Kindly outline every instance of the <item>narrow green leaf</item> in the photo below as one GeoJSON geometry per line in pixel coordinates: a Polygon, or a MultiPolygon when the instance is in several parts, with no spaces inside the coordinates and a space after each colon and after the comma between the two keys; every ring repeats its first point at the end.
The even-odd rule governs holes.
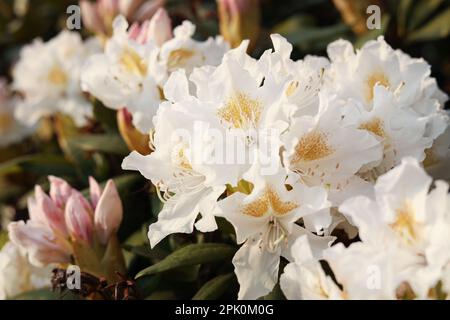
{"type": "Polygon", "coordinates": [[[135,246],[126,244],[122,246],[125,250],[139,256],[151,259],[152,260],[160,260],[164,258],[167,254],[164,250],[158,248],[150,249],[150,246],[147,244],[141,245],[137,245],[135,246]]]}
{"type": "Polygon", "coordinates": [[[424,26],[416,31],[410,34],[407,38],[407,42],[415,42],[427,40],[433,40],[447,37],[450,33],[450,7],[444,11],[424,26]]]}
{"type": "Polygon", "coordinates": [[[106,108],[100,101],[96,100],[95,99],[93,111],[95,119],[100,122],[100,123],[105,131],[110,132],[118,132],[117,122],[116,117],[116,111],[109,108],[106,108]]]}
{"type": "Polygon", "coordinates": [[[136,283],[139,293],[143,298],[147,297],[154,292],[157,288],[160,282],[160,276],[158,275],[153,275],[155,276],[142,277],[138,279],[137,279],[136,283]]]}
{"type": "Polygon", "coordinates": [[[413,9],[413,11],[409,20],[408,28],[409,30],[413,30],[415,29],[428,19],[433,12],[442,4],[443,0],[428,0],[426,1],[421,1],[417,2],[417,4],[413,9]]]}
{"type": "Polygon", "coordinates": [[[307,47],[311,42],[315,42],[330,41],[337,39],[344,36],[344,35],[349,29],[347,25],[342,23],[331,26],[323,27],[306,27],[302,29],[297,30],[294,32],[285,35],[289,42],[301,47],[307,47]]]}
{"type": "Polygon", "coordinates": [[[129,150],[123,140],[119,135],[115,134],[99,134],[97,135],[84,135],[80,136],[70,139],[70,143],[74,145],[84,151],[91,152],[95,151],[113,154],[121,155],[125,155],[129,154],[129,150]]]}
{"type": "Polygon", "coordinates": [[[41,175],[46,175],[50,174],[57,175],[71,175],[75,174],[73,166],[63,157],[58,155],[44,154],[33,154],[35,155],[30,155],[16,158],[8,161],[0,165],[0,175],[1,175],[25,171],[41,175]]]}
{"type": "Polygon", "coordinates": [[[398,30],[397,30],[400,35],[404,35],[406,31],[406,27],[408,19],[408,14],[413,3],[413,1],[411,0],[400,0],[399,2],[398,0],[397,14],[398,26],[398,30]]]}
{"type": "Polygon", "coordinates": [[[181,267],[214,262],[231,259],[236,250],[235,248],[225,244],[213,243],[205,243],[203,244],[193,244],[185,246],[166,257],[165,259],[139,272],[136,278],[166,271],[181,267]]]}
{"type": "Polygon", "coordinates": [[[233,273],[218,276],[207,282],[202,286],[192,299],[193,300],[212,300],[220,298],[226,291],[230,286],[234,280],[235,277],[233,273]]]}

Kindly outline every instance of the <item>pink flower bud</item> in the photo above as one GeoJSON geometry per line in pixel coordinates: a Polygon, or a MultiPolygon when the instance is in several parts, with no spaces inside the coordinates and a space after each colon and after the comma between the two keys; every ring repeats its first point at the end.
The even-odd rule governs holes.
{"type": "Polygon", "coordinates": [[[35,186],[35,202],[38,209],[36,210],[41,210],[46,219],[46,221],[49,227],[56,232],[64,236],[67,235],[67,230],[66,228],[63,209],[57,206],[53,200],[44,192],[40,186],[35,186]]]}
{"type": "Polygon", "coordinates": [[[86,201],[80,193],[74,193],[67,202],[65,212],[65,219],[68,230],[70,235],[77,240],[80,240],[85,242],[90,243],[92,239],[93,225],[92,218],[90,212],[86,208],[84,202],[86,201]]]}
{"type": "Polygon", "coordinates": [[[102,193],[102,190],[100,186],[96,180],[92,177],[89,177],[90,194],[91,202],[94,208],[98,206],[97,205],[102,193]]]}
{"type": "Polygon", "coordinates": [[[80,6],[83,23],[86,28],[91,31],[97,33],[102,33],[106,32],[101,18],[98,11],[97,5],[87,0],[80,0],[80,6]]]}
{"type": "Polygon", "coordinates": [[[130,19],[133,21],[139,21],[141,22],[151,18],[159,8],[163,6],[165,4],[165,0],[154,0],[150,1],[147,1],[143,3],[130,19]]]}
{"type": "Polygon", "coordinates": [[[52,176],[49,176],[48,178],[50,182],[50,196],[54,202],[57,207],[64,209],[65,204],[72,193],[73,189],[72,188],[67,182],[60,178],[52,176]]]}
{"type": "Polygon", "coordinates": [[[70,257],[72,253],[70,244],[64,240],[56,238],[51,229],[43,227],[39,225],[34,225],[32,221],[25,223],[22,221],[9,223],[8,227],[9,239],[15,244],[27,252],[30,258],[30,262],[36,265],[45,265],[51,263],[65,263],[70,262],[70,257]]]}
{"type": "Polygon", "coordinates": [[[36,200],[34,197],[29,197],[27,200],[28,213],[29,213],[30,220],[34,221],[37,224],[48,226],[47,219],[41,207],[37,205],[36,200]]]}
{"type": "Polygon", "coordinates": [[[118,2],[118,6],[120,13],[121,14],[127,17],[132,17],[132,16],[141,5],[142,4],[143,0],[119,0],[118,2]]]}
{"type": "Polygon", "coordinates": [[[260,34],[261,10],[259,0],[217,0],[220,26],[221,33],[225,40],[229,42],[233,48],[238,47],[243,40],[248,39],[250,40],[250,46],[253,47],[260,34]]]}
{"type": "Polygon", "coordinates": [[[141,28],[139,24],[139,23],[134,22],[130,27],[128,31],[128,34],[129,38],[134,40],[138,42],[138,37],[140,36],[141,32],[141,28]]]}
{"type": "Polygon", "coordinates": [[[153,40],[159,46],[160,46],[173,37],[172,33],[172,29],[171,20],[167,12],[164,8],[159,8],[154,15],[150,21],[148,28],[148,38],[153,40]]]}
{"type": "Polygon", "coordinates": [[[99,0],[98,3],[98,8],[100,13],[104,15],[113,17],[117,15],[119,11],[119,5],[118,1],[120,0],[99,0]]]}
{"type": "Polygon", "coordinates": [[[111,235],[117,231],[121,223],[123,214],[123,209],[121,200],[114,182],[110,179],[107,183],[102,195],[95,210],[94,220],[95,224],[96,231],[101,243],[106,244],[108,241],[111,235]]]}

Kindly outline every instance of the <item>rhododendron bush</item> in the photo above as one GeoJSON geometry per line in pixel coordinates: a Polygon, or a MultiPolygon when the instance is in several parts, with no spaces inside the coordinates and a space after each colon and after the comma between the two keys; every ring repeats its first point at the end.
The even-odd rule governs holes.
{"type": "MultiPolygon", "coordinates": [[[[80,0],[81,26],[70,29],[65,8],[78,2],[61,1],[52,12],[60,12],[62,24],[30,32],[29,41],[3,39],[10,56],[2,56],[0,90],[0,200],[1,206],[0,299],[219,299],[446,299],[450,297],[450,199],[448,182],[450,166],[450,119],[445,107],[450,86],[448,33],[450,2],[405,8],[393,1],[359,1],[364,10],[345,1],[303,3],[248,0],[187,1],[162,1],[80,0]],[[379,28],[369,28],[365,8],[371,4],[383,11],[379,28]],[[333,25],[320,25],[324,10],[334,10],[333,25]]],[[[27,17],[36,15],[42,3],[11,7],[10,17],[26,25],[27,17]]],[[[9,39],[16,35],[9,24],[9,39]]]]}

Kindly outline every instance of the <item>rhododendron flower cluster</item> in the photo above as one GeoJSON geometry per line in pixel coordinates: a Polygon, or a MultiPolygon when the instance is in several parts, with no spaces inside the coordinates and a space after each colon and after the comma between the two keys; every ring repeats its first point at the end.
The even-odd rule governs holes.
{"type": "Polygon", "coordinates": [[[82,72],[82,83],[83,89],[98,98],[109,108],[118,109],[125,107],[131,112],[135,126],[144,134],[148,134],[152,128],[152,119],[160,102],[164,99],[162,89],[169,75],[176,70],[181,69],[191,72],[193,68],[205,65],[214,65],[219,64],[224,53],[229,47],[220,37],[203,42],[199,42],[192,39],[196,27],[190,21],[185,21],[172,31],[170,19],[164,9],[159,9],[151,19],[140,24],[133,24],[130,28],[124,16],[120,16],[115,19],[113,25],[113,35],[107,42],[103,53],[92,56],[87,62],[82,72]]]}
{"type": "MultiPolygon", "coordinates": [[[[224,217],[232,223],[236,231],[236,241],[243,244],[233,259],[236,275],[240,284],[239,298],[254,299],[269,293],[278,281],[280,255],[309,272],[322,276],[318,262],[335,239],[331,236],[339,212],[347,218],[346,223],[353,224],[361,231],[357,218],[347,215],[347,199],[359,194],[369,197],[378,192],[374,184],[380,176],[398,165],[405,156],[413,157],[418,163],[424,161],[427,150],[432,150],[433,143],[447,128],[449,116],[441,109],[445,97],[429,74],[429,67],[423,60],[411,58],[389,47],[383,38],[369,42],[355,53],[349,42],[337,41],[329,45],[330,59],[310,56],[301,61],[290,60],[292,46],[280,35],[272,35],[274,50],[266,51],[258,60],[246,55],[248,42],[226,53],[220,65],[199,67],[189,73],[183,70],[173,72],[164,86],[165,101],[161,104],[154,119],[153,154],[140,156],[136,151],[124,160],[123,169],[138,170],[157,187],[165,203],[156,223],[150,226],[148,236],[153,247],[170,233],[191,233],[194,227],[203,232],[215,230],[217,226],[214,216],[224,217]],[[354,81],[356,73],[358,84],[343,88],[346,75],[354,81]],[[297,250],[311,252],[299,262],[297,250]],[[244,155],[242,161],[226,161],[237,154],[244,155]],[[304,237],[306,245],[294,245],[296,240],[304,237]],[[235,137],[237,144],[228,143],[235,137]]],[[[342,297],[341,293],[330,283],[330,297],[342,297]]],[[[417,295],[423,297],[426,290],[408,283],[417,295]]],[[[302,274],[298,281],[309,281],[310,276],[302,274]]],[[[427,289],[436,284],[436,280],[426,285],[427,289]]],[[[395,290],[402,282],[391,284],[395,290]]],[[[376,296],[394,298],[394,294],[384,296],[376,296]]]]}
{"type": "Polygon", "coordinates": [[[16,118],[28,125],[35,125],[42,117],[61,113],[71,116],[77,125],[81,126],[86,124],[87,119],[93,116],[92,105],[81,91],[80,76],[81,67],[85,63],[85,59],[93,53],[100,50],[100,44],[94,39],[90,39],[84,42],[77,32],[62,31],[58,36],[45,43],[39,39],[35,40],[32,44],[26,46],[21,50],[19,62],[13,68],[13,88],[21,94],[22,98],[15,108],[16,118]]]}
{"type": "MultiPolygon", "coordinates": [[[[175,234],[197,234],[200,243],[209,238],[205,235],[232,226],[225,239],[235,252],[231,262],[239,285],[238,299],[258,299],[271,293],[278,284],[287,299],[441,299],[450,297],[450,204],[449,187],[442,170],[450,159],[450,119],[443,107],[449,97],[440,90],[427,62],[392,48],[382,36],[366,42],[359,50],[346,40],[332,41],[327,48],[327,56],[306,56],[300,60],[292,60],[293,45],[280,34],[271,34],[272,47],[255,57],[249,54],[256,39],[241,41],[230,33],[241,29],[250,30],[245,19],[257,1],[241,6],[232,1],[220,1],[223,13],[235,26],[226,30],[231,45],[220,36],[199,40],[195,36],[196,26],[187,19],[175,26],[159,0],[146,7],[139,1],[81,1],[85,23],[97,37],[83,39],[79,33],[64,31],[47,42],[36,40],[22,49],[12,74],[15,97],[0,84],[0,146],[14,142],[28,134],[44,118],[64,114],[85,130],[108,132],[90,145],[80,134],[82,151],[69,153],[69,161],[91,156],[95,162],[103,164],[99,177],[111,166],[141,180],[159,199],[162,205],[157,215],[140,211],[149,220],[145,251],[164,245],[178,247],[165,239],[175,234]],[[117,127],[95,123],[101,110],[119,122],[117,127]],[[118,163],[95,152],[95,146],[120,157],[118,163]],[[118,150],[121,136],[131,151],[118,150]]],[[[89,189],[84,193],[74,188],[63,179],[51,175],[49,193],[37,184],[27,203],[29,219],[10,222],[7,227],[9,240],[0,253],[0,299],[41,287],[51,268],[76,264],[84,272],[114,284],[128,274],[131,263],[125,260],[117,234],[121,225],[127,198],[121,199],[114,180],[108,180],[103,188],[93,177],[89,181],[89,189]]],[[[134,252],[132,247],[128,242],[124,249],[134,252]]],[[[260,19],[258,10],[253,17],[255,21],[260,19]]],[[[80,166],[75,176],[86,169],[80,166]]],[[[74,146],[66,141],[67,150],[74,146]]]]}

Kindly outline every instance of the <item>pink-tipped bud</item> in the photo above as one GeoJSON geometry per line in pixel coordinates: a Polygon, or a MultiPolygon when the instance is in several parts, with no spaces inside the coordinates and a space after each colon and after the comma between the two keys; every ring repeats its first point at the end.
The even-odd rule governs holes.
{"type": "Polygon", "coordinates": [[[66,181],[60,178],[52,176],[49,176],[48,178],[50,182],[50,196],[52,200],[53,200],[57,207],[62,208],[64,208],[65,204],[70,196],[71,196],[73,189],[66,181]]]}
{"type": "Polygon", "coordinates": [[[51,230],[38,225],[35,225],[31,222],[17,221],[19,222],[11,222],[8,226],[8,235],[10,240],[16,245],[28,253],[29,258],[31,262],[36,265],[45,265],[51,263],[65,263],[70,262],[70,257],[72,253],[71,247],[64,241],[60,241],[56,238],[51,230]]]}
{"type": "Polygon", "coordinates": [[[133,15],[133,16],[129,18],[133,21],[138,21],[142,22],[149,19],[154,15],[157,10],[165,4],[165,0],[153,0],[151,1],[147,1],[142,4],[133,15]]]}
{"type": "Polygon", "coordinates": [[[118,2],[118,6],[120,13],[128,18],[132,17],[133,15],[136,11],[141,5],[143,1],[144,0],[119,0],[118,2]]]}
{"type": "Polygon", "coordinates": [[[87,0],[81,0],[79,4],[80,6],[83,23],[85,28],[95,33],[103,33],[106,31],[101,18],[98,11],[97,5],[87,0]]]}
{"type": "MultiPolygon", "coordinates": [[[[40,186],[35,186],[35,203],[37,208],[42,212],[45,217],[48,226],[56,232],[62,235],[67,235],[67,231],[65,223],[64,214],[63,209],[57,206],[53,200],[44,192],[40,186]]],[[[37,209],[32,207],[31,210],[35,210],[37,209]]]]}
{"type": "Polygon", "coordinates": [[[96,231],[101,243],[106,244],[111,236],[113,234],[117,231],[121,223],[123,215],[123,209],[121,200],[114,182],[111,180],[109,180],[106,185],[101,197],[95,210],[94,220],[95,224],[96,231]]]}
{"type": "Polygon", "coordinates": [[[102,193],[102,190],[100,186],[96,180],[92,177],[89,177],[90,194],[91,202],[94,208],[97,207],[98,203],[102,193]]]}
{"type": "Polygon", "coordinates": [[[232,47],[238,47],[244,39],[250,39],[250,46],[253,47],[260,34],[261,10],[259,0],[217,0],[220,24],[220,31],[225,40],[229,42],[232,47]]]}
{"type": "Polygon", "coordinates": [[[138,37],[140,36],[141,32],[141,28],[139,24],[140,23],[134,22],[130,27],[128,31],[128,36],[129,38],[134,40],[138,42],[138,37]]]}
{"type": "Polygon", "coordinates": [[[83,202],[86,201],[80,193],[74,193],[67,202],[65,212],[65,219],[67,227],[69,233],[74,239],[79,240],[89,243],[92,241],[93,225],[91,214],[86,208],[83,202]]]}
{"type": "Polygon", "coordinates": [[[119,10],[119,5],[118,0],[98,0],[98,4],[99,12],[103,14],[104,15],[113,16],[113,17],[118,14],[119,10]]]}
{"type": "Polygon", "coordinates": [[[153,40],[158,46],[162,46],[165,42],[169,40],[173,37],[172,32],[172,25],[171,20],[167,12],[164,8],[159,8],[151,19],[148,28],[148,38],[153,40]]]}

